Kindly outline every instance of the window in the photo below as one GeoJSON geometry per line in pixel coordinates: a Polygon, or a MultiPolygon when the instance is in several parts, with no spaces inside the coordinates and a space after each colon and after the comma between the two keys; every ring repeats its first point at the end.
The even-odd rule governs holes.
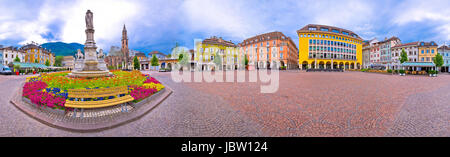
{"type": "Polygon", "coordinates": [[[339,33],[339,30],[333,29],[332,32],[337,33],[339,33]]]}
{"type": "Polygon", "coordinates": [[[312,44],[312,40],[310,38],[309,40],[309,44],[312,44]]]}
{"type": "Polygon", "coordinates": [[[342,34],[346,35],[350,35],[349,34],[348,32],[342,32],[342,34]]]}
{"type": "Polygon", "coordinates": [[[283,53],[280,53],[280,59],[283,59],[283,53]]]}
{"type": "Polygon", "coordinates": [[[434,49],[433,50],[432,48],[431,53],[434,54],[434,49]]]}
{"type": "Polygon", "coordinates": [[[428,48],[426,51],[427,55],[429,52],[428,48]]]}
{"type": "Polygon", "coordinates": [[[280,51],[283,51],[283,46],[280,46],[280,51]]]}
{"type": "Polygon", "coordinates": [[[210,59],[213,60],[214,60],[214,56],[210,56],[210,59]]]}
{"type": "Polygon", "coordinates": [[[329,31],[328,28],[322,28],[319,30],[324,31],[329,31]]]}
{"type": "Polygon", "coordinates": [[[308,30],[313,31],[317,30],[316,29],[315,27],[309,27],[308,30]]]}
{"type": "Polygon", "coordinates": [[[422,50],[421,53],[424,54],[424,50],[422,50]]]}

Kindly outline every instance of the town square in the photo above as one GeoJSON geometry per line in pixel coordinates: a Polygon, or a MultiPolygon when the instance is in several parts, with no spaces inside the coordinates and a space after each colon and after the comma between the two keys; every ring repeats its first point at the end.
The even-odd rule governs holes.
{"type": "MultiPolygon", "coordinates": [[[[438,29],[440,34],[430,31],[426,32],[382,31],[366,24],[354,25],[351,20],[346,22],[309,19],[292,23],[287,30],[284,19],[277,16],[272,28],[248,29],[246,25],[234,27],[196,11],[197,7],[201,2],[195,0],[164,4],[179,7],[188,18],[165,17],[178,22],[172,23],[154,23],[143,20],[128,20],[145,15],[136,15],[132,11],[142,11],[142,7],[133,1],[113,1],[108,6],[103,2],[72,1],[73,10],[50,15],[48,5],[68,7],[64,3],[44,0],[39,19],[54,21],[42,27],[30,25],[23,28],[31,31],[12,30],[16,24],[9,16],[0,16],[0,132],[1,137],[213,137],[450,137],[450,74],[449,21],[447,17],[438,22],[433,18],[422,17],[412,23],[422,20],[445,25],[438,29]],[[121,6],[124,10],[114,10],[114,6],[121,6]],[[154,30],[162,27],[174,31],[154,30]],[[211,21],[210,29],[202,27],[211,21]],[[228,26],[221,29],[216,26],[221,24],[228,26]],[[189,32],[188,27],[195,30],[189,32]]],[[[239,25],[246,20],[229,20],[239,16],[232,13],[224,15],[214,12],[220,16],[231,16],[222,20],[239,25]]],[[[218,10],[235,8],[227,5],[219,5],[209,0],[205,5],[218,10]]],[[[399,29],[409,29],[402,23],[409,23],[400,20],[399,29]]],[[[362,8],[369,4],[358,1],[362,8]]],[[[238,1],[235,5],[247,5],[238,1]]],[[[249,17],[246,22],[253,24],[249,17]]],[[[444,12],[441,17],[450,15],[444,12]]],[[[155,1],[153,5],[161,5],[155,1]]]]}

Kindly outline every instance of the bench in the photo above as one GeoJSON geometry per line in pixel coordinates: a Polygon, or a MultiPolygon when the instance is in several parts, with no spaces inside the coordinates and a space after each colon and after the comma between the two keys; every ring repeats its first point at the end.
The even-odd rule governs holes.
{"type": "Polygon", "coordinates": [[[68,89],[68,100],[66,100],[65,107],[74,108],[74,118],[78,109],[81,109],[81,116],[82,118],[84,109],[89,109],[107,107],[116,105],[121,104],[122,106],[122,112],[127,110],[126,103],[133,101],[134,99],[132,96],[128,95],[129,91],[127,86],[122,86],[118,87],[105,88],[95,89],[68,89]],[[86,101],[84,100],[89,99],[94,99],[97,98],[103,98],[103,100],[99,100],[93,101],[94,100],[86,101]],[[115,98],[109,99],[104,99],[112,96],[115,96],[115,98]],[[70,100],[72,98],[75,100],[70,100]]]}

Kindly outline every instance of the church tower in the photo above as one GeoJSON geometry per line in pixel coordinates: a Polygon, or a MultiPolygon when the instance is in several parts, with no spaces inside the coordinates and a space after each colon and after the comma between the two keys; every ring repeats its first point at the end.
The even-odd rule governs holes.
{"type": "Polygon", "coordinates": [[[123,55],[125,63],[125,67],[128,68],[129,56],[128,40],[127,31],[125,25],[124,25],[122,33],[122,48],[121,48],[123,55]]]}

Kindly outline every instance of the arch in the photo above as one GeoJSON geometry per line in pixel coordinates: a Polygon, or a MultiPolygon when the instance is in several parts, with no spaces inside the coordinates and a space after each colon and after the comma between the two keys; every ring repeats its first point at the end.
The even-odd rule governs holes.
{"type": "Polygon", "coordinates": [[[338,62],[333,62],[333,66],[332,64],[333,68],[334,69],[338,69],[338,62]]]}
{"type": "Polygon", "coordinates": [[[164,62],[161,63],[161,68],[165,68],[166,67],[166,63],[164,62]]]}
{"type": "Polygon", "coordinates": [[[172,63],[167,63],[167,68],[171,70],[172,68],[172,63]]]}
{"type": "Polygon", "coordinates": [[[320,69],[324,69],[326,67],[324,67],[325,65],[324,61],[320,61],[319,63],[319,67],[320,69]]]}
{"type": "Polygon", "coordinates": [[[315,61],[312,61],[311,64],[311,68],[314,69],[316,68],[315,63],[315,61]]]}
{"type": "Polygon", "coordinates": [[[351,69],[355,69],[355,64],[353,63],[351,63],[350,66],[351,69]]]}
{"type": "Polygon", "coordinates": [[[345,66],[344,69],[349,69],[349,62],[345,62],[345,66]]]}
{"type": "Polygon", "coordinates": [[[361,69],[361,67],[360,63],[357,63],[357,69],[361,69]]]}
{"type": "Polygon", "coordinates": [[[307,61],[303,61],[302,64],[302,69],[307,69],[308,67],[308,62],[307,61]]]}
{"type": "Polygon", "coordinates": [[[344,62],[340,62],[339,64],[339,68],[342,69],[344,68],[344,62]]]}
{"type": "Polygon", "coordinates": [[[331,69],[331,63],[332,62],[328,61],[326,63],[326,69],[331,69]]]}

